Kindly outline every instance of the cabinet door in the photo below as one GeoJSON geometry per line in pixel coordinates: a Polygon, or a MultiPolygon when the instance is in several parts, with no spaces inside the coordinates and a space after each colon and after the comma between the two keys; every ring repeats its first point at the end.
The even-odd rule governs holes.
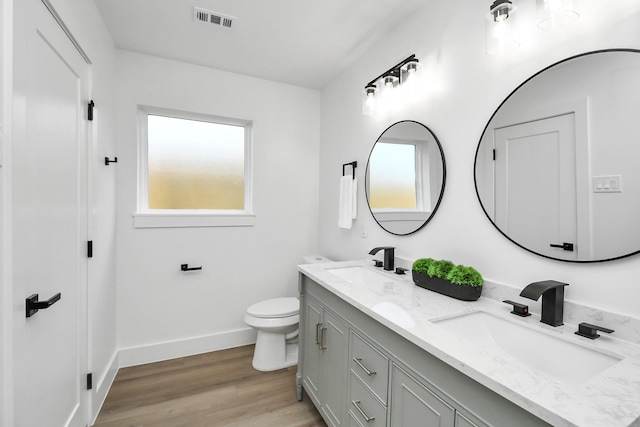
{"type": "Polygon", "coordinates": [[[325,419],[335,426],[345,425],[346,417],[346,395],[348,366],[347,362],[348,352],[348,327],[332,313],[325,309],[320,339],[322,374],[322,389],[321,393],[322,409],[326,415],[325,419]]]}
{"type": "Polygon", "coordinates": [[[395,365],[393,365],[391,385],[390,422],[391,427],[426,426],[453,427],[455,422],[455,410],[415,378],[410,375],[395,365]]]}
{"type": "Polygon", "coordinates": [[[304,320],[303,331],[304,335],[302,353],[303,351],[303,381],[306,391],[317,404],[321,404],[319,392],[320,391],[321,371],[320,357],[321,353],[318,338],[319,331],[322,325],[322,309],[319,303],[305,295],[304,302],[304,320]]]}

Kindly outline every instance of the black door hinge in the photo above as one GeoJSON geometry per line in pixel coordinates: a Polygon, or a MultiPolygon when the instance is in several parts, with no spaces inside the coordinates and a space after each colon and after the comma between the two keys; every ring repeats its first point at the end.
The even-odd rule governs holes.
{"type": "Polygon", "coordinates": [[[89,121],[93,121],[93,115],[95,103],[92,99],[88,104],[88,117],[87,117],[89,121]]]}
{"type": "Polygon", "coordinates": [[[93,256],[93,241],[88,241],[87,244],[87,256],[88,258],[92,258],[93,256]]]}
{"type": "Polygon", "coordinates": [[[496,158],[496,149],[493,149],[493,159],[495,162],[496,158]]]}
{"type": "Polygon", "coordinates": [[[86,377],[86,389],[88,390],[92,390],[93,386],[92,381],[92,373],[88,373],[86,377]]]}

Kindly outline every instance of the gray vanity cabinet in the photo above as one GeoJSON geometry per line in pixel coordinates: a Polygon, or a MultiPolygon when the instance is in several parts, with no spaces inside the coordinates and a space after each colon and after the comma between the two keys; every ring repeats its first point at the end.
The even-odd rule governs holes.
{"type": "Polygon", "coordinates": [[[335,427],[345,425],[347,377],[345,373],[348,369],[347,364],[349,329],[346,324],[317,300],[306,296],[303,300],[303,324],[302,353],[303,363],[305,367],[303,381],[306,390],[329,424],[335,427]]]}
{"type": "Polygon", "coordinates": [[[421,427],[439,426],[444,427],[550,427],[547,423],[507,400],[443,362],[304,275],[300,274],[301,311],[299,344],[301,349],[297,376],[298,398],[302,400],[302,387],[305,389],[329,426],[370,427],[421,427]]]}

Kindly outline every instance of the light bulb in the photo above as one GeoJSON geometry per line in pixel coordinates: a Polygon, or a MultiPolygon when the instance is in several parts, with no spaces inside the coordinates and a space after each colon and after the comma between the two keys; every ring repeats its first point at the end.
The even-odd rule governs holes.
{"type": "Polygon", "coordinates": [[[511,15],[515,10],[511,1],[507,0],[496,0],[491,6],[486,19],[486,31],[487,53],[492,55],[508,51],[517,47],[520,45],[513,31],[513,19],[511,15]]]}
{"type": "Polygon", "coordinates": [[[578,5],[577,7],[578,0],[537,0],[537,9],[538,27],[544,30],[554,30],[568,25],[579,18],[578,5]]]}

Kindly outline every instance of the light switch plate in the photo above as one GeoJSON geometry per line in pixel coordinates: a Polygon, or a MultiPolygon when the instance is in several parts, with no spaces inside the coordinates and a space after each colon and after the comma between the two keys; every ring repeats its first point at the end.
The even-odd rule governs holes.
{"type": "Polygon", "coordinates": [[[368,238],[368,228],[366,223],[362,223],[360,229],[360,234],[361,238],[368,238]]]}
{"type": "Polygon", "coordinates": [[[622,192],[622,180],[621,175],[604,175],[600,176],[593,176],[593,191],[596,193],[618,193],[622,192]]]}

